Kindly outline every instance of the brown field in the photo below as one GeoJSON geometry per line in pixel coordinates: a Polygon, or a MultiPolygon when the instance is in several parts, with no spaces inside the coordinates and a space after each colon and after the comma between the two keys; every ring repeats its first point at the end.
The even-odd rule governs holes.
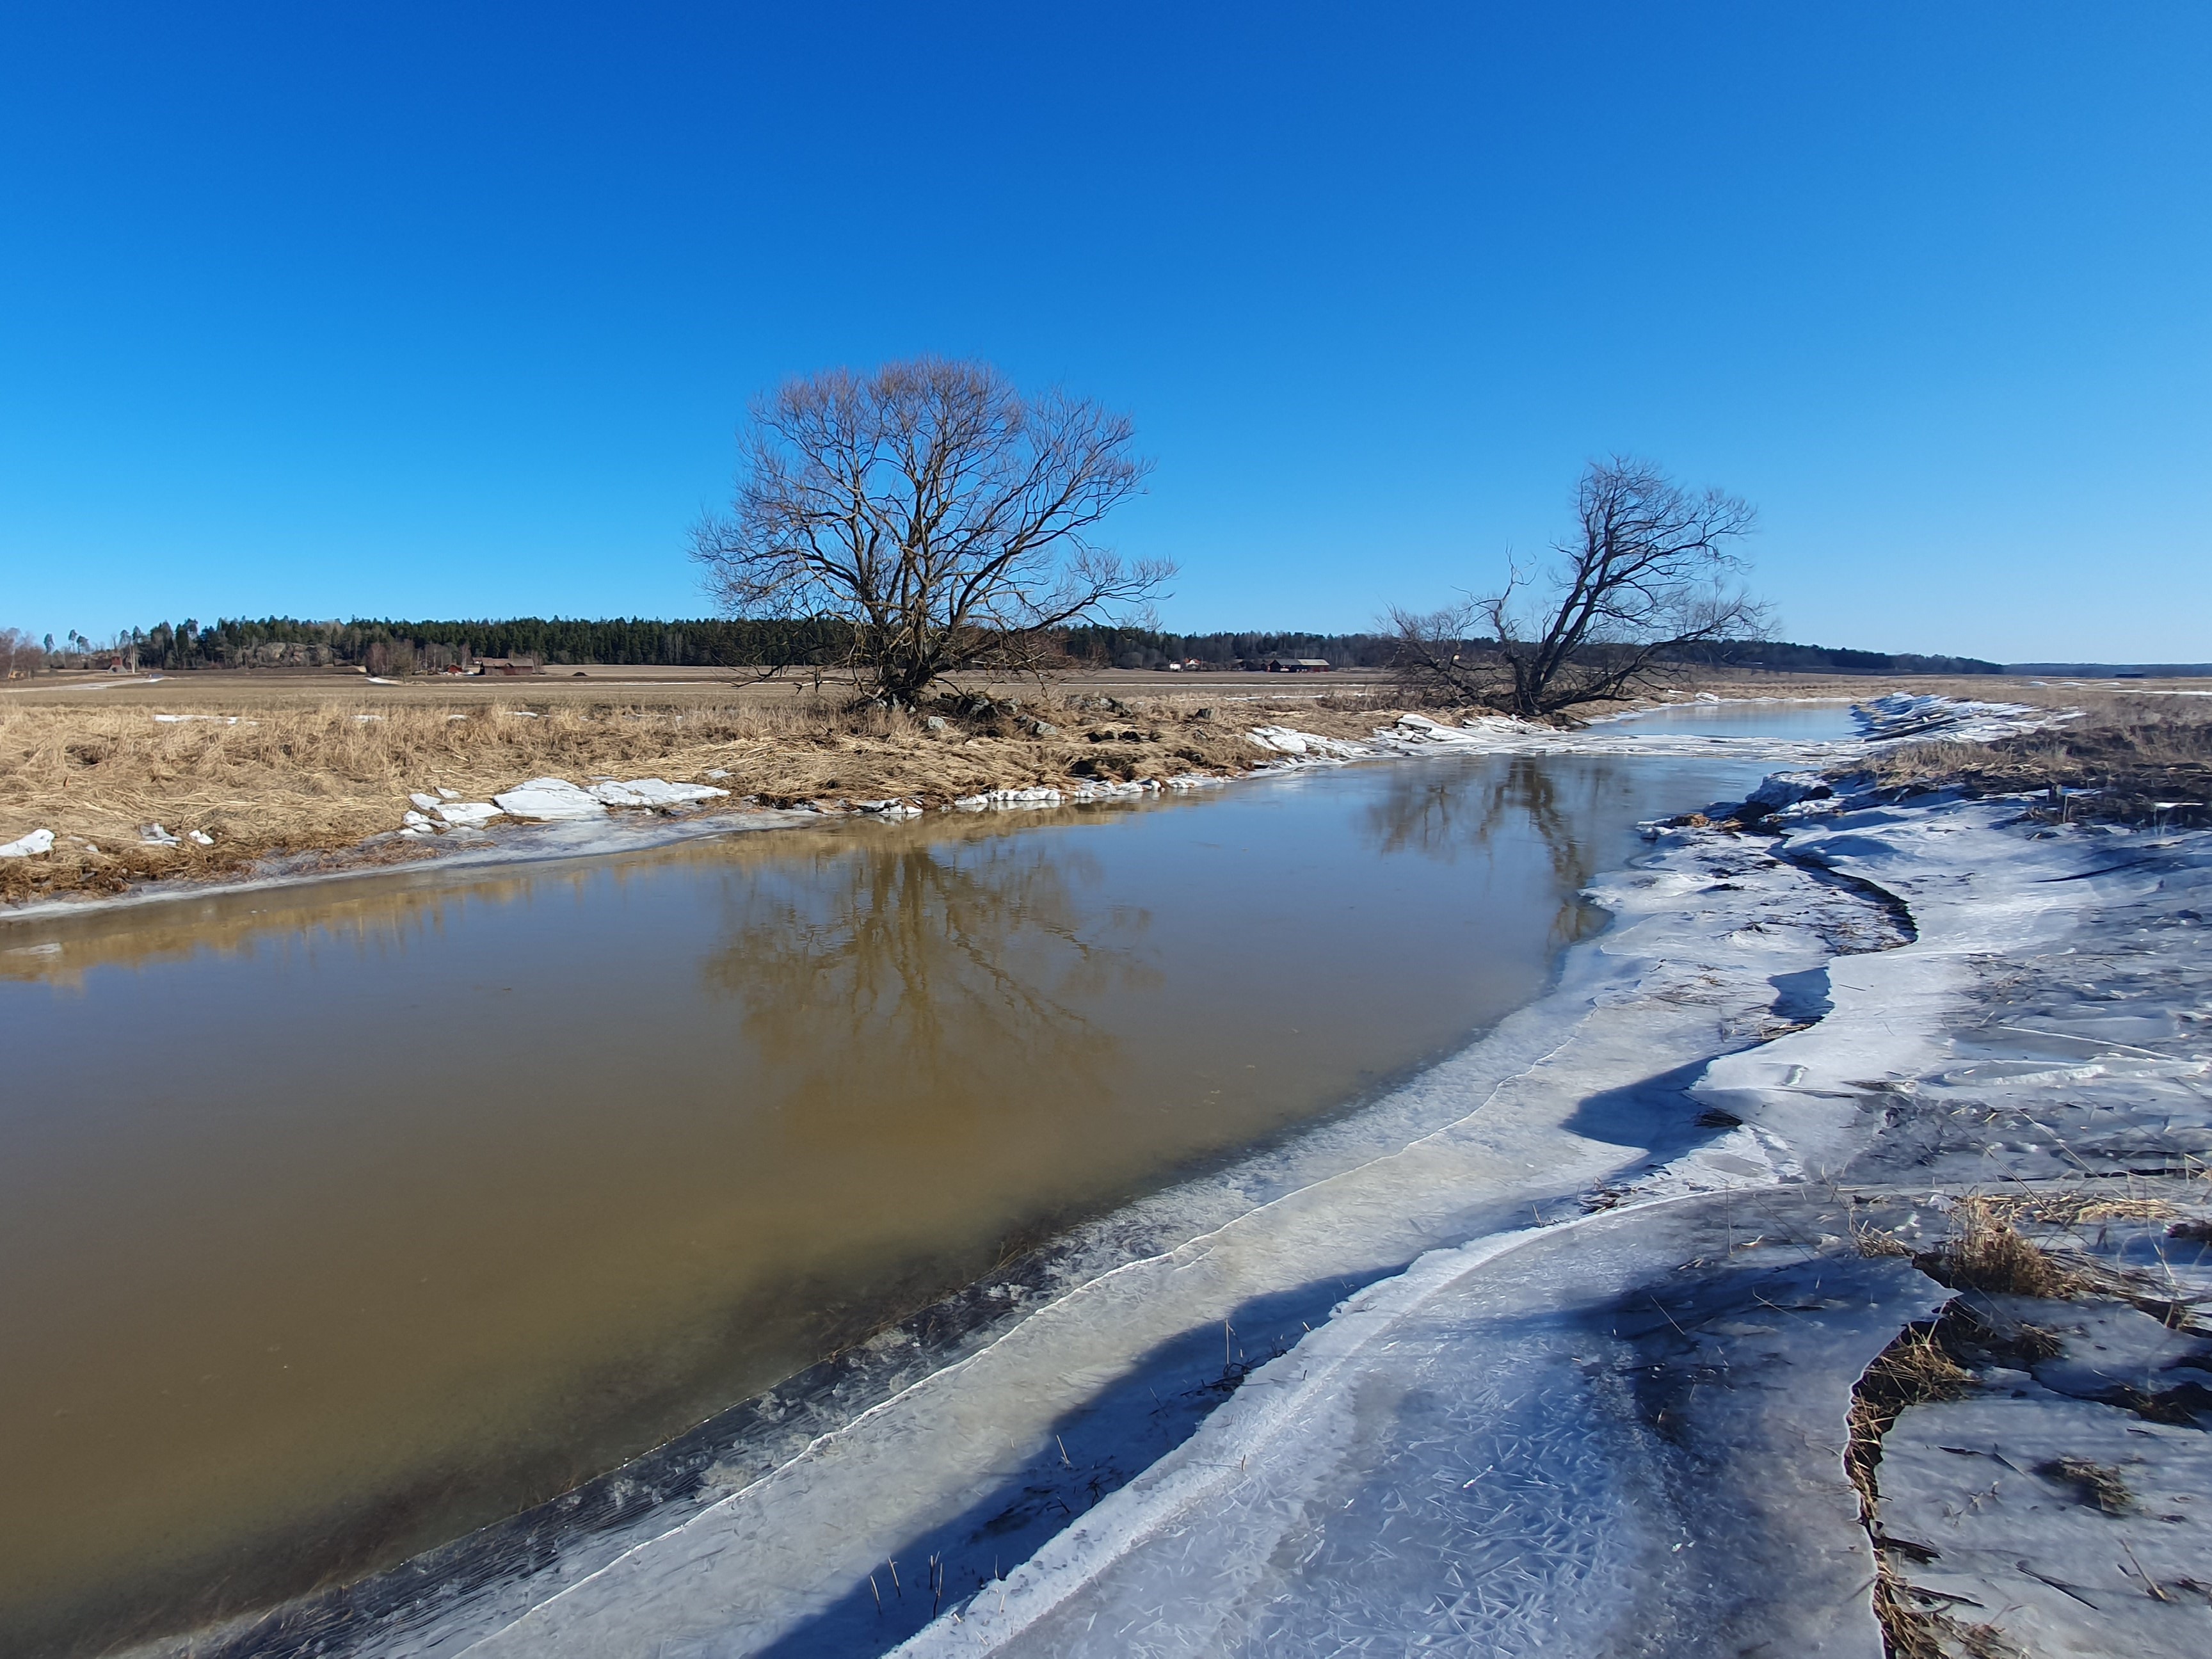
{"type": "Polygon", "coordinates": [[[1899,746],[1879,756],[1873,769],[1881,783],[1909,788],[1956,787],[1983,795],[2045,791],[2049,801],[2035,810],[2059,821],[2099,819],[2193,827],[2212,823],[2212,688],[2203,682],[2173,681],[2148,690],[2111,682],[2031,688],[2014,699],[2081,709],[2081,719],[1988,744],[1936,743],[1899,746]]]}
{"type": "Polygon", "coordinates": [[[962,715],[945,705],[946,729],[804,685],[738,686],[708,674],[621,681],[599,670],[589,679],[423,679],[381,687],[354,676],[204,672],[92,691],[45,679],[0,690],[0,842],[46,827],[58,838],[50,855],[0,861],[0,902],[19,902],[73,891],[115,892],[151,878],[234,875],[270,854],[328,854],[335,864],[434,858],[444,842],[372,838],[397,829],[411,793],[444,787],[477,801],[535,775],[647,777],[714,783],[732,791],[731,806],[909,797],[927,806],[992,787],[1245,769],[1266,757],[1243,732],[1287,716],[1305,728],[1363,735],[1378,721],[1370,687],[1331,680],[1285,685],[1281,677],[1234,677],[1256,683],[1188,695],[1167,677],[1131,674],[1115,683],[1128,697],[1078,681],[1000,691],[999,710],[962,715]],[[146,845],[140,830],[156,822],[173,835],[205,834],[212,844],[146,845]]]}
{"type": "MultiPolygon", "coordinates": [[[[234,875],[270,854],[325,854],[334,865],[436,857],[443,842],[391,839],[411,792],[444,787],[479,800],[534,775],[654,777],[690,782],[716,769],[738,805],[911,798],[931,806],[983,788],[1246,769],[1266,757],[1243,733],[1277,720],[1334,736],[1363,736],[1400,707],[1386,675],[1353,672],[1316,677],[1103,671],[991,689],[1021,703],[1019,713],[958,717],[942,732],[905,714],[851,708],[839,688],[792,682],[736,683],[726,672],[598,666],[509,679],[424,677],[377,685],[354,673],[202,672],[125,683],[95,675],[46,677],[0,686],[0,842],[44,827],[58,837],[49,856],[0,861],[0,903],[77,891],[112,892],[159,877],[234,875]],[[140,827],[156,823],[179,836],[198,830],[212,845],[146,846],[140,827]],[[1061,730],[1042,737],[1030,728],[1040,718],[1061,730]]],[[[1886,782],[1994,788],[2119,787],[2128,800],[2203,799],[2212,701],[2106,686],[1752,674],[1675,683],[1731,696],[1870,697],[1899,689],[2090,708],[2079,726],[1995,745],[1921,744],[1883,757],[1886,782]]]]}

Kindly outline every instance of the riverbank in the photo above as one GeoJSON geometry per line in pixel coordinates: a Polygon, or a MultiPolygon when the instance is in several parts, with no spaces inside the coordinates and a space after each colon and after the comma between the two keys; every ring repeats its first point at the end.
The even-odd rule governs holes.
{"type": "Polygon", "coordinates": [[[879,1376],[949,1363],[971,1305],[994,1320],[1031,1304],[1028,1262],[1093,1219],[1121,1226],[1132,1202],[1363,1109],[1548,989],[1565,945],[1602,924],[1581,886],[1638,853],[1638,822],[1749,789],[1755,763],[1484,757],[1289,769],[1166,797],[906,818],[793,814],[793,827],[628,852],[324,880],[22,921],[0,936],[0,1003],[24,1143],[0,1182],[26,1246],[0,1272],[20,1340],[6,1379],[15,1419],[51,1425],[9,1449],[1,1620],[29,1651],[72,1652],[59,1638],[177,1633],[373,1575],[541,1504],[544,1527],[571,1531],[787,1460],[817,1389],[826,1430],[866,1407],[879,1376]],[[773,1428],[773,1442],[690,1432],[725,1414],[773,1428]]]}
{"type": "MultiPolygon", "coordinates": [[[[2041,824],[2017,801],[1889,803],[1870,792],[1787,809],[1771,848],[1792,866],[1843,878],[1898,906],[1912,940],[1829,962],[1806,1029],[1715,1058],[1682,1082],[1721,1136],[1754,1135],[1770,1168],[1692,1153],[1609,1186],[1589,1218],[1448,1245],[1341,1306],[1331,1322],[1252,1377],[1196,1437],[899,1650],[915,1655],[1320,1650],[1354,1634],[1499,1653],[1638,1650],[1933,1654],[2200,1651],[2212,1587],[2212,1201],[2203,911],[2212,893],[2212,836],[2041,824]]],[[[1668,834],[1642,884],[1703,909],[1759,860],[1741,836],[1701,828],[1668,834]]],[[[1792,917],[1769,912],[1709,940],[1755,951],[1792,917]]],[[[1772,975],[1778,991],[1807,994],[1797,972],[1772,975]]]]}
{"type": "MultiPolygon", "coordinates": [[[[492,1575],[480,1539],[411,1570],[402,1608],[374,1583],[247,1636],[234,1651],[287,1651],[283,1628],[354,1651],[879,1653],[924,1624],[915,1650],[1091,1651],[1164,1652],[1363,1630],[1528,1648],[1575,1608],[1653,1631],[1656,1651],[1708,1651],[1713,1625],[1813,1651],[1880,1652],[1879,1605],[1899,1652],[1965,1651],[1985,1619],[1923,1517],[1994,1496],[1930,1489],[1902,1449],[1951,1433],[1942,1410],[2032,1402],[2001,1536],[2039,1528],[2033,1570],[2081,1595],[2137,1595],[2141,1650],[2165,1652],[2161,1608],[2189,1606],[2203,1531],[2127,1538],[2150,1577],[2136,1589],[2076,1556],[2105,1545],[2090,1447],[2190,1407],[2194,1256],[2165,1231],[2204,1217],[2201,952],[2174,963],[2173,942],[2200,921],[2208,839],[2040,824],[2008,803],[1846,793],[1758,814],[1769,835],[1692,827],[1662,833],[1649,865],[1598,884],[1616,927],[1572,955],[1559,990],[1376,1109],[1074,1238],[1006,1298],[977,1286],[973,1329],[941,1363],[791,1402],[797,1441],[703,1466],[721,1474],[589,1529],[526,1528],[492,1575]],[[1994,1237],[1975,1201],[2001,1184],[2022,1237],[2082,1258],[2052,1284],[2093,1292],[2038,1319],[1987,1303],[1990,1281],[1945,1235],[1994,1237]],[[2133,1327],[2125,1377],[2092,1350],[2128,1314],[2166,1334],[2133,1327]],[[1899,1333],[1945,1309],[1941,1369],[1899,1333]],[[1450,1548],[1356,1527],[1392,1512],[1450,1548]],[[2083,1339],[1991,1337],[2074,1322],[2083,1339]]],[[[2163,1465],[2115,1476],[2143,1513],[2188,1473],[2163,1465]]],[[[1991,1611],[2021,1602],[2010,1582],[1985,1584],[1991,1611]]]]}
{"type": "MultiPolygon", "coordinates": [[[[1198,692],[949,697],[923,714],[860,707],[794,689],[556,684],[524,694],[507,685],[454,690],[432,683],[261,685],[248,678],[203,677],[15,691],[0,699],[0,919],[45,905],[168,895],[434,862],[557,855],[592,847],[595,825],[610,848],[782,822],[779,811],[917,811],[967,805],[1044,805],[1230,777],[1288,763],[1402,752],[1411,731],[1381,683],[1219,685],[1198,692]],[[523,787],[550,781],[599,795],[595,802],[523,787]]],[[[1498,752],[1652,752],[1632,723],[1560,730],[1441,714],[1429,727],[1498,752]]],[[[1777,678],[1651,700],[1645,708],[1729,703],[1942,696],[1929,688],[1777,678]]],[[[1823,762],[1829,750],[1769,746],[1770,758],[1823,762]]],[[[1952,722],[1944,734],[1969,741],[1984,734],[1952,722]]],[[[1723,739],[1705,746],[1719,755],[1747,749],[1723,739]]]]}
{"type": "Polygon", "coordinates": [[[493,823],[507,829],[561,815],[538,800],[498,801],[532,779],[558,778],[581,787],[650,779],[700,793],[696,801],[615,800],[617,812],[741,812],[900,802],[927,808],[994,789],[1099,787],[1198,771],[1231,775],[1267,758],[1243,734],[1292,708],[1308,726],[1366,729],[1374,719],[1305,702],[1216,707],[1197,699],[1063,702],[1014,696],[915,716],[810,696],[649,702],[343,699],[299,706],[196,702],[176,708],[120,705],[112,697],[37,705],[0,701],[0,844],[38,837],[33,855],[0,859],[0,904],[123,893],[152,884],[200,885],[269,876],[426,862],[465,849],[493,823]]]}

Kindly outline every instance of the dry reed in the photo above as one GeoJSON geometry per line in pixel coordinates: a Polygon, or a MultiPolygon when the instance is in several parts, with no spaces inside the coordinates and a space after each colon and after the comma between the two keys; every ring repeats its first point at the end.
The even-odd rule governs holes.
{"type": "MultiPolygon", "coordinates": [[[[1905,1408],[1960,1397],[1969,1390],[1972,1379],[1952,1356],[1945,1344],[1944,1320],[1931,1326],[1908,1326],[1868,1368],[1854,1389],[1845,1458],[1846,1471],[1860,1497],[1861,1518],[1874,1547],[1876,1571],[1871,1599],[1887,1650],[1896,1659],[1946,1659],[1962,1651],[1976,1659],[2008,1659],[2011,1651],[1993,1626],[1964,1623],[1921,1600],[1897,1565],[1896,1554],[1911,1548],[1885,1537],[1880,1527],[1878,1475],[1882,1439],[1905,1408]]],[[[1870,1253],[1892,1254],[1885,1246],[1870,1253]]]]}
{"type": "Polygon", "coordinates": [[[1951,1212],[1955,1231],[1927,1255],[1917,1259],[1917,1264],[1941,1282],[1956,1289],[2045,1298],[2063,1298],[2083,1294],[2092,1287],[2087,1278],[2061,1265],[2047,1250],[2018,1234],[2008,1216],[2013,1206],[1980,1195],[1959,1199],[1951,1212]]]}
{"type": "MultiPolygon", "coordinates": [[[[1945,742],[1902,745],[1877,757],[1871,769],[1883,785],[1913,789],[1955,788],[1976,794],[2041,793],[2047,798],[2033,810],[2054,822],[2099,819],[2189,827],[2212,823],[2212,697],[2075,690],[2063,702],[2082,712],[2078,720],[1985,744],[1945,742]]],[[[2046,699],[2061,688],[2044,688],[2046,699]]]]}
{"type": "Polygon", "coordinates": [[[1324,712],[1301,702],[1291,714],[1256,700],[1215,713],[1198,698],[1162,698],[1139,703],[1045,699],[944,709],[938,728],[923,717],[820,696],[531,700],[537,707],[480,699],[332,697],[288,702],[246,693],[227,703],[200,685],[173,705],[0,702],[0,843],[40,827],[57,833],[51,855],[0,860],[0,902],[77,890],[114,891],[153,877],[224,874],[277,853],[390,859],[433,856],[438,843],[386,841],[363,854],[361,842],[398,828],[410,793],[451,788],[461,799],[483,801],[531,776],[654,776],[716,785],[764,805],[907,797],[930,805],[991,788],[1244,769],[1267,757],[1243,736],[1249,726],[1285,717],[1322,731],[1372,729],[1376,713],[1324,712]],[[149,845],[141,831],[156,823],[182,843],[149,845]]]}

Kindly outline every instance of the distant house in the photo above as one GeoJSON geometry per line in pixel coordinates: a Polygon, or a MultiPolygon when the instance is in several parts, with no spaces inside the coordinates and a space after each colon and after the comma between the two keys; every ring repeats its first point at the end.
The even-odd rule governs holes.
{"type": "Polygon", "coordinates": [[[534,656],[492,658],[478,657],[471,659],[471,672],[477,674],[494,676],[514,676],[534,675],[543,672],[538,659],[534,656]]]}
{"type": "Polygon", "coordinates": [[[1276,656],[1267,659],[1264,665],[1266,672],[1287,673],[1332,672],[1332,666],[1326,659],[1294,658],[1276,656]]]}

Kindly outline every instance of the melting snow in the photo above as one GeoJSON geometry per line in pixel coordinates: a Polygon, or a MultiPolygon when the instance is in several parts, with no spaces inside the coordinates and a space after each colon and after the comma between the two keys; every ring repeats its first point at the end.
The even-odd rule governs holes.
{"type": "Polygon", "coordinates": [[[588,793],[594,799],[609,805],[635,806],[663,806],[690,804],[728,795],[729,791],[711,786],[671,783],[655,777],[623,782],[611,781],[594,784],[588,793]]]}
{"type": "Polygon", "coordinates": [[[519,818],[552,821],[592,818],[603,816],[607,809],[600,801],[574,784],[560,778],[544,777],[531,780],[493,796],[501,811],[519,818]]]}

